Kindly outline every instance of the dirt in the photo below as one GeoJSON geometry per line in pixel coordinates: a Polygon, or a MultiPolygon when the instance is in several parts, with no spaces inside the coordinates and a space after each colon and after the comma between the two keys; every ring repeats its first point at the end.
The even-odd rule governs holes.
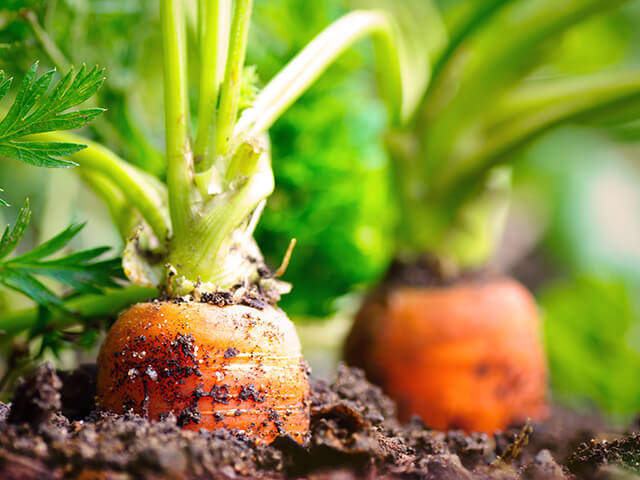
{"type": "Polygon", "coordinates": [[[567,461],[569,468],[578,475],[585,478],[605,478],[602,472],[613,473],[622,470],[640,475],[640,433],[634,432],[622,437],[612,440],[603,440],[597,441],[593,439],[586,443],[581,444],[577,450],[571,454],[567,461]]]}
{"type": "Polygon", "coordinates": [[[418,258],[405,261],[397,258],[393,260],[380,284],[382,290],[394,288],[400,286],[425,287],[442,287],[451,286],[458,283],[485,282],[498,274],[489,268],[471,269],[459,271],[449,265],[430,255],[424,255],[418,258]]]}
{"type": "Polygon", "coordinates": [[[608,432],[605,424],[595,415],[583,416],[564,410],[556,410],[549,421],[539,425],[524,425],[494,436],[479,434],[466,435],[460,431],[440,432],[429,430],[418,417],[403,425],[396,418],[395,404],[376,387],[366,381],[361,371],[341,366],[333,382],[313,381],[311,400],[311,431],[306,445],[300,445],[290,437],[280,436],[270,446],[258,446],[241,432],[224,430],[192,432],[180,429],[181,420],[171,415],[156,423],[132,414],[120,415],[92,411],[96,383],[91,382],[93,366],[83,366],[78,371],[58,374],[48,365],[43,365],[16,389],[11,405],[0,404],[0,479],[118,479],[273,479],[296,478],[325,479],[383,478],[420,479],[594,479],[611,478],[621,471],[634,471],[640,459],[640,434],[623,435],[619,432],[608,432]]]}
{"type": "MultiPolygon", "coordinates": [[[[494,266],[487,266],[482,268],[458,270],[432,255],[426,254],[417,258],[406,261],[398,258],[394,259],[389,266],[380,284],[381,289],[391,289],[404,286],[423,287],[446,287],[461,283],[485,282],[500,276],[500,270],[494,266]]],[[[510,275],[534,292],[554,280],[562,277],[564,273],[546,259],[542,251],[538,249],[530,253],[509,269],[510,275]]]]}
{"type": "MultiPolygon", "coordinates": [[[[254,308],[258,310],[263,310],[266,305],[270,305],[275,306],[280,299],[280,295],[277,290],[263,286],[259,283],[240,283],[227,290],[197,293],[188,298],[179,296],[162,296],[152,301],[157,302],[164,302],[168,301],[178,304],[193,301],[197,301],[220,307],[232,305],[242,305],[254,308]]],[[[269,272],[265,269],[265,275],[269,272]]],[[[265,279],[269,280],[268,275],[265,279]]]]}

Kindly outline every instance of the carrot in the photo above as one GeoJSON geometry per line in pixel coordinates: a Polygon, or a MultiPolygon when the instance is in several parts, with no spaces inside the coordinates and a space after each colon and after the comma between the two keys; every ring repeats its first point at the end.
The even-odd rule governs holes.
{"type": "MultiPolygon", "coordinates": [[[[536,306],[528,292],[512,280],[504,279],[480,283],[458,282],[456,286],[424,287],[436,277],[449,281],[465,270],[482,268],[495,258],[503,261],[514,254],[500,254],[511,198],[513,164],[527,156],[521,153],[550,129],[570,122],[591,121],[593,112],[615,112],[640,86],[640,72],[622,69],[609,75],[601,71],[587,77],[556,79],[529,79],[531,71],[547,69],[548,55],[539,55],[543,37],[547,46],[576,24],[614,8],[613,2],[579,2],[561,12],[539,8],[521,10],[523,2],[496,1],[464,2],[466,12],[453,21],[446,7],[441,11],[446,33],[439,21],[423,21],[421,42],[429,47],[430,79],[409,122],[388,132],[386,139],[398,209],[392,244],[397,263],[405,266],[406,282],[394,289],[389,283],[366,300],[346,345],[347,361],[364,367],[371,379],[379,382],[398,402],[403,417],[418,412],[432,427],[490,431],[530,417],[537,419],[545,417],[546,372],[538,337],[536,306]],[[425,272],[418,264],[430,258],[440,266],[425,272]]],[[[408,10],[414,2],[382,1],[405,9],[408,18],[420,18],[408,10]]],[[[513,237],[529,238],[526,227],[513,237]]]]}
{"type": "Polygon", "coordinates": [[[188,429],[236,428],[245,432],[263,443],[272,441],[278,434],[288,434],[301,443],[309,425],[308,406],[309,385],[297,335],[293,325],[280,309],[268,306],[261,310],[242,305],[219,306],[202,303],[151,302],[133,305],[111,328],[99,354],[98,398],[100,407],[120,413],[130,410],[156,420],[170,413],[177,415],[179,423],[188,429]]]}
{"type": "Polygon", "coordinates": [[[500,430],[529,418],[540,420],[547,415],[546,390],[546,368],[542,349],[538,339],[538,317],[535,303],[528,291],[513,279],[502,279],[463,283],[442,287],[398,287],[372,295],[363,303],[347,341],[344,353],[348,362],[363,368],[370,377],[380,383],[386,392],[397,401],[401,418],[407,419],[413,414],[419,414],[430,427],[443,430],[460,428],[468,432],[489,432],[500,430]]]}

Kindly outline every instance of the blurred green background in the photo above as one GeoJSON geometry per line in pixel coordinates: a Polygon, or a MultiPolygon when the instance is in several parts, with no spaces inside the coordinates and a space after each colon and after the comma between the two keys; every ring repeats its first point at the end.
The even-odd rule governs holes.
{"type": "MultiPolygon", "coordinates": [[[[575,406],[596,406],[622,418],[640,410],[640,284],[640,121],[609,130],[573,126],[555,129],[518,154],[513,171],[514,190],[503,242],[491,263],[515,275],[535,292],[542,312],[553,390],[557,399],[575,406]]],[[[292,237],[299,241],[284,279],[295,285],[280,305],[298,322],[307,358],[320,376],[331,370],[338,359],[341,340],[363,293],[380,279],[395,253],[394,231],[400,211],[391,180],[391,164],[384,147],[389,121],[375,85],[373,49],[367,41],[347,53],[271,129],[276,186],[255,236],[271,266],[278,265],[292,237]]],[[[30,7],[70,63],[97,63],[107,68],[107,81],[96,102],[110,110],[86,132],[103,141],[129,161],[163,177],[162,99],[156,2],[145,0],[9,0],[0,7],[0,67],[19,79],[35,58],[47,67],[53,65],[34,38],[25,9],[30,7]]],[[[117,250],[122,246],[103,206],[80,182],[72,171],[35,169],[0,158],[0,182],[12,207],[0,209],[0,222],[11,223],[26,195],[31,199],[35,217],[27,242],[36,243],[53,235],[72,220],[90,222],[73,247],[111,245],[117,250]]],[[[531,78],[554,78],[615,69],[625,65],[640,66],[640,0],[632,0],[620,8],[571,28],[548,51],[545,66],[531,73],[531,78]]],[[[256,0],[248,61],[256,66],[261,86],[321,29],[348,10],[340,0],[256,0]]],[[[25,306],[25,299],[0,289],[0,308],[10,310],[25,306]]],[[[439,0],[446,24],[468,0],[439,0]]],[[[78,361],[77,352],[62,352],[57,361],[68,367],[78,361]]]]}

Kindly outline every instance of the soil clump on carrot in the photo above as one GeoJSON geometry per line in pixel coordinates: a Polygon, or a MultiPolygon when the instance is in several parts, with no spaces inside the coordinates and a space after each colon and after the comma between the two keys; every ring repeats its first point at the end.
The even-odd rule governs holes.
{"type": "MultiPolygon", "coordinates": [[[[272,289],[266,289],[255,283],[249,284],[239,284],[234,286],[229,290],[223,290],[203,293],[198,296],[197,300],[202,303],[210,304],[215,306],[222,307],[233,305],[242,305],[262,310],[267,305],[275,306],[280,299],[280,294],[276,291],[272,289]]],[[[157,303],[166,301],[178,304],[186,302],[185,298],[178,296],[172,296],[170,297],[163,297],[153,300],[157,303]]],[[[272,274],[265,268],[260,270],[262,278],[270,278],[272,274]]]]}
{"type": "Polygon", "coordinates": [[[91,365],[59,375],[45,364],[17,389],[11,406],[0,404],[0,478],[41,479],[72,478],[155,479],[159,478],[196,479],[215,478],[244,479],[324,478],[533,479],[606,478],[605,474],[623,464],[632,468],[640,442],[637,433],[624,437],[620,431],[606,434],[620,438],[609,443],[592,441],[609,430],[597,416],[582,416],[558,409],[547,422],[532,426],[532,433],[517,426],[496,436],[481,434],[466,435],[460,431],[440,432],[428,429],[418,417],[403,425],[397,420],[394,403],[366,380],[360,370],[341,367],[332,382],[313,381],[311,397],[311,432],[305,444],[300,445],[290,437],[280,436],[270,445],[257,445],[241,432],[224,430],[206,431],[186,431],[180,428],[178,419],[171,415],[156,423],[132,414],[118,415],[94,411],[85,417],[80,416],[92,408],[96,385],[88,381],[79,392],[80,383],[90,378],[91,365]]]}

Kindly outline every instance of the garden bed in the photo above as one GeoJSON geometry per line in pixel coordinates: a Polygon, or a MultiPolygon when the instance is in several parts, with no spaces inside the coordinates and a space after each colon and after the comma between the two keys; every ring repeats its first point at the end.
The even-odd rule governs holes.
{"type": "Polygon", "coordinates": [[[440,432],[430,430],[417,418],[403,425],[396,420],[395,405],[376,387],[367,382],[359,370],[341,367],[332,382],[314,381],[312,385],[311,432],[303,447],[288,437],[279,437],[269,446],[257,446],[242,433],[224,430],[195,432],[182,430],[173,416],[156,423],[134,415],[117,415],[92,411],[95,389],[95,366],[85,366],[75,372],[58,374],[45,364],[18,387],[10,405],[0,405],[0,479],[94,478],[108,479],[151,478],[199,479],[210,478],[335,478],[516,479],[608,478],[626,465],[633,469],[640,437],[611,430],[596,416],[582,416],[558,408],[547,422],[537,425],[518,426],[494,437],[478,434],[466,435],[460,431],[440,432]]]}

